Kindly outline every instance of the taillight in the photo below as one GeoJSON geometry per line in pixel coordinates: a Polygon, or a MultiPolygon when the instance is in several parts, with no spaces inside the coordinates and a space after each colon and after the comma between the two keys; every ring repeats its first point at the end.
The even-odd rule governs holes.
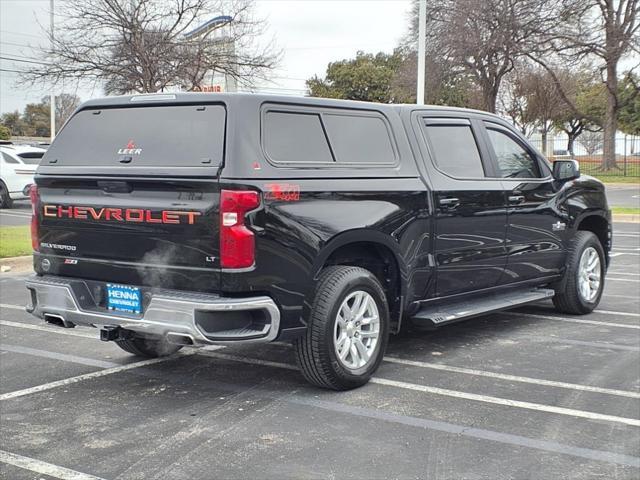
{"type": "Polygon", "coordinates": [[[34,183],[30,188],[29,193],[30,198],[32,207],[31,230],[31,235],[32,247],[34,251],[39,251],[39,218],[38,214],[39,202],[39,195],[37,187],[34,183]]]}
{"type": "Polygon", "coordinates": [[[243,191],[221,190],[220,203],[220,263],[222,268],[244,268],[251,267],[255,260],[255,242],[254,233],[245,226],[245,214],[259,206],[260,202],[259,194],[254,191],[243,191]]]}

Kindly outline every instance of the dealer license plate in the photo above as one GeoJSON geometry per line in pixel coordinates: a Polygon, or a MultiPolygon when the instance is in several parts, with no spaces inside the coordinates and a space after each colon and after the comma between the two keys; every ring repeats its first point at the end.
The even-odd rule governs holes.
{"type": "Polygon", "coordinates": [[[107,309],[137,314],[140,314],[142,310],[142,296],[139,288],[122,285],[112,284],[107,284],[106,288],[107,300],[107,309]]]}

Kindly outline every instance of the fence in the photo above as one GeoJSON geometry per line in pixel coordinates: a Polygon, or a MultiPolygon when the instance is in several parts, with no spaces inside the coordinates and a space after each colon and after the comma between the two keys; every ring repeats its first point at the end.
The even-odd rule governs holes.
{"type": "Polygon", "coordinates": [[[547,147],[545,152],[540,138],[530,139],[530,143],[546,155],[549,160],[573,158],[579,161],[582,173],[600,177],[617,176],[640,178],[640,136],[625,135],[616,138],[616,167],[606,170],[602,168],[603,157],[602,150],[602,138],[588,136],[583,139],[579,136],[573,147],[573,154],[569,152],[566,138],[548,138],[547,147]]]}
{"type": "Polygon", "coordinates": [[[543,153],[550,161],[571,158],[578,160],[581,172],[599,177],[633,177],[640,178],[640,136],[626,135],[616,137],[616,166],[607,170],[602,169],[603,156],[602,151],[602,136],[597,136],[586,134],[585,138],[578,137],[573,146],[573,152],[568,151],[567,138],[548,138],[545,150],[540,138],[529,139],[530,143],[543,153]]]}

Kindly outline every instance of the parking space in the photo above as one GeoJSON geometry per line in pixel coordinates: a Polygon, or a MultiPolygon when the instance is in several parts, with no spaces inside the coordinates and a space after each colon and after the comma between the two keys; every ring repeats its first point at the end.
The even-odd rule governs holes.
{"type": "Polygon", "coordinates": [[[637,184],[607,184],[606,188],[608,201],[610,206],[636,208],[640,208],[640,186],[637,184]]]}
{"type": "Polygon", "coordinates": [[[0,209],[0,226],[10,226],[29,225],[31,217],[31,206],[29,200],[22,200],[18,201],[15,201],[11,209],[0,209]]]}
{"type": "Polygon", "coordinates": [[[595,313],[579,317],[557,314],[548,301],[504,313],[489,315],[433,331],[410,331],[390,341],[385,361],[370,384],[354,391],[338,393],[319,390],[308,385],[294,366],[292,348],[287,344],[183,350],[172,358],[144,361],[128,355],[112,344],[97,341],[97,331],[86,329],[63,330],[40,323],[20,309],[27,299],[21,275],[0,277],[0,411],[0,477],[13,479],[56,478],[90,479],[257,478],[443,478],[578,478],[637,479],[640,475],[640,233],[638,224],[615,224],[614,255],[602,304],[595,313]]]}

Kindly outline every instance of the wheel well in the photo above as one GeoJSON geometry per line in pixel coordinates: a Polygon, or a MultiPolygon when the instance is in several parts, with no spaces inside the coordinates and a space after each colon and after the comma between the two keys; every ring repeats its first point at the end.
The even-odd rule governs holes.
{"type": "Polygon", "coordinates": [[[609,230],[609,225],[606,219],[597,215],[592,215],[583,219],[578,226],[578,231],[589,231],[595,234],[598,238],[605,252],[608,253],[610,249],[609,230]]]}
{"type": "Polygon", "coordinates": [[[392,250],[383,245],[369,242],[356,242],[339,247],[328,257],[323,266],[342,265],[359,266],[372,272],[379,281],[385,292],[389,306],[391,324],[390,331],[395,333],[399,327],[401,311],[401,289],[400,272],[398,263],[392,250]]]}

